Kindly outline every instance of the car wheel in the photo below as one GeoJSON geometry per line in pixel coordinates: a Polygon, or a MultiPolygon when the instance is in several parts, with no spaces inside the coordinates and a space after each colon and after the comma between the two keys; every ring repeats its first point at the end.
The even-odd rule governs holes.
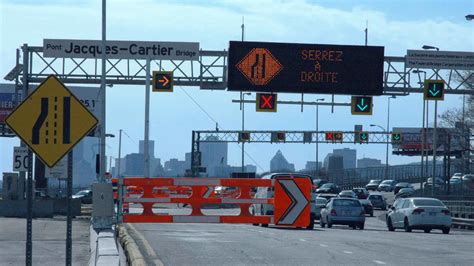
{"type": "Polygon", "coordinates": [[[385,211],[388,209],[385,207],[383,207],[382,210],[385,211]]]}
{"type": "Polygon", "coordinates": [[[373,210],[370,214],[370,217],[373,217],[374,215],[373,210]]]}
{"type": "Polygon", "coordinates": [[[388,230],[393,232],[394,230],[395,232],[395,227],[394,229],[391,219],[392,218],[388,218],[387,223],[388,230]]]}
{"type": "Polygon", "coordinates": [[[325,228],[325,224],[321,218],[320,220],[320,224],[321,228],[325,228]]]}
{"type": "MultiPolygon", "coordinates": [[[[263,208],[262,206],[260,210],[262,211],[260,211],[262,216],[263,214],[264,216],[263,208]]],[[[268,227],[268,224],[261,224],[262,227],[268,227]]]]}
{"type": "Polygon", "coordinates": [[[450,228],[448,227],[444,228],[442,230],[443,235],[444,234],[449,234],[450,230],[450,228]]]}
{"type": "Polygon", "coordinates": [[[431,231],[431,229],[424,229],[425,234],[426,233],[430,233],[431,231]]]}
{"type": "Polygon", "coordinates": [[[408,219],[405,217],[404,222],[404,226],[405,232],[411,232],[412,230],[410,226],[409,225],[408,219]]]}
{"type": "Polygon", "coordinates": [[[364,223],[360,223],[362,224],[359,224],[359,228],[360,230],[364,230],[365,223],[364,225],[364,223]]]}
{"type": "Polygon", "coordinates": [[[332,228],[332,224],[328,218],[326,218],[327,222],[327,226],[328,228],[332,228]]]}
{"type": "MultiPolygon", "coordinates": [[[[312,219],[311,218],[310,223],[306,228],[308,230],[313,230],[314,228],[315,222],[314,224],[314,219],[312,219]]],[[[314,218],[313,216],[312,218],[314,218]]]]}
{"type": "Polygon", "coordinates": [[[357,227],[354,223],[354,225],[349,226],[353,228],[351,229],[356,229],[357,227]]]}

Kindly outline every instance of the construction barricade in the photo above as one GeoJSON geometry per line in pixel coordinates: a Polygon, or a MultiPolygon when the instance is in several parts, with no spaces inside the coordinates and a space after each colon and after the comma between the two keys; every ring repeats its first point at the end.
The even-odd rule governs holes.
{"type": "Polygon", "coordinates": [[[123,222],[130,223],[232,223],[271,224],[304,227],[309,224],[310,213],[310,180],[282,178],[274,179],[221,178],[142,178],[126,177],[124,181],[125,194],[123,201],[125,206],[131,204],[138,204],[142,209],[141,213],[134,213],[128,210],[123,212],[123,222]],[[175,204],[179,206],[187,206],[190,210],[190,215],[171,215],[167,213],[157,213],[153,212],[154,204],[175,204]],[[241,211],[235,215],[209,215],[203,214],[202,209],[207,206],[214,205],[228,205],[230,203],[241,211]],[[275,215],[254,215],[250,213],[250,207],[255,204],[261,204],[274,205],[275,215]],[[275,192],[273,198],[253,198],[256,188],[267,188],[275,192]],[[221,192],[216,193],[216,187],[221,187],[221,192]],[[232,188],[227,190],[222,188],[232,188]]]}

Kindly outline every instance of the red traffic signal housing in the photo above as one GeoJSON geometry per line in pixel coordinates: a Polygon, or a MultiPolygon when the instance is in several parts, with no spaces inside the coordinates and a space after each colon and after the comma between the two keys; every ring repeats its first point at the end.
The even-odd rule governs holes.
{"type": "Polygon", "coordinates": [[[247,132],[243,131],[245,132],[240,132],[239,135],[239,141],[242,142],[249,142],[250,140],[250,132],[247,132]]]}
{"type": "Polygon", "coordinates": [[[277,94],[267,93],[257,93],[256,95],[257,99],[256,106],[256,111],[259,112],[277,112],[277,94]]]}
{"type": "Polygon", "coordinates": [[[342,142],[343,138],[343,134],[342,132],[328,131],[330,132],[325,132],[325,137],[326,141],[338,142],[342,142]]]}

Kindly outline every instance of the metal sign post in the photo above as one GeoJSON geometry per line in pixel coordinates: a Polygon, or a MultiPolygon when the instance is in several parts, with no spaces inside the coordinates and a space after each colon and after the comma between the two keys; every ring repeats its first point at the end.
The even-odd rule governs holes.
{"type": "Polygon", "coordinates": [[[68,167],[67,174],[68,172],[67,179],[67,225],[66,248],[66,265],[71,265],[72,253],[72,226],[71,203],[72,194],[73,176],[73,151],[68,152],[68,167]]]}
{"type": "Polygon", "coordinates": [[[144,177],[147,177],[146,178],[150,176],[149,169],[150,171],[149,162],[149,157],[150,159],[149,152],[149,120],[150,98],[150,58],[146,58],[146,83],[145,90],[146,88],[145,97],[145,112],[144,145],[144,177]]]}
{"type": "Polygon", "coordinates": [[[32,190],[33,192],[32,171],[33,169],[32,164],[33,160],[32,159],[33,154],[31,150],[29,150],[28,153],[29,162],[28,166],[27,185],[27,230],[26,253],[26,264],[27,266],[31,266],[32,264],[32,224],[33,198],[32,200],[33,196],[32,190]]]}

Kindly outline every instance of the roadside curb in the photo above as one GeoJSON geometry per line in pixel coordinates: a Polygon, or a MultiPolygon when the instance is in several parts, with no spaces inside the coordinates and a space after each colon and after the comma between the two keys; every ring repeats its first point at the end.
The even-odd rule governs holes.
{"type": "Polygon", "coordinates": [[[143,266],[147,265],[145,260],[136,243],[130,235],[127,230],[125,226],[121,225],[120,224],[117,228],[118,238],[119,242],[123,249],[125,253],[127,260],[128,264],[132,266],[143,266]]]}

